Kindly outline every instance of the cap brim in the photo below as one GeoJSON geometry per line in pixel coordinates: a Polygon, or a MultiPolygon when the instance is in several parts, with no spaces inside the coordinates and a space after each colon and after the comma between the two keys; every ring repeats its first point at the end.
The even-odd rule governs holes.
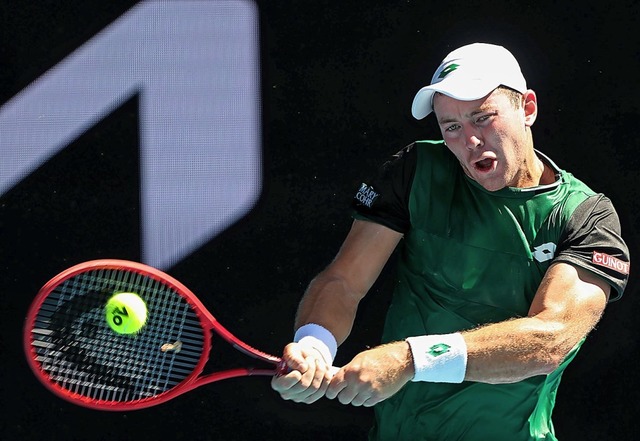
{"type": "Polygon", "coordinates": [[[413,117],[419,120],[423,119],[432,112],[432,103],[433,97],[436,91],[431,88],[431,86],[425,86],[417,92],[414,98],[412,105],[411,110],[413,117]]]}
{"type": "Polygon", "coordinates": [[[463,81],[457,81],[453,80],[448,81],[444,81],[424,87],[418,91],[413,101],[411,110],[414,117],[419,120],[424,118],[430,114],[433,110],[433,98],[436,92],[438,92],[460,101],[471,101],[485,97],[501,84],[494,81],[471,80],[467,79],[463,81]]]}

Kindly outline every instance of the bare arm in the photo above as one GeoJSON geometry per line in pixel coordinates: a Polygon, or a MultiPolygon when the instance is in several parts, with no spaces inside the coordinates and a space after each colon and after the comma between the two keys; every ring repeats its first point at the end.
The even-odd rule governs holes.
{"type": "Polygon", "coordinates": [[[536,375],[547,374],[555,370],[575,345],[590,332],[600,319],[609,296],[610,286],[604,281],[586,270],[562,263],[550,267],[539,288],[530,308],[528,317],[497,323],[463,333],[468,351],[468,362],[465,380],[493,383],[505,383],[514,382],[536,375]]]}
{"type": "MultiPolygon", "coordinates": [[[[356,220],[335,259],[309,285],[299,306],[296,318],[296,329],[307,323],[314,323],[322,326],[331,332],[339,344],[345,340],[351,331],[359,303],[376,280],[401,238],[401,234],[378,224],[356,220]]],[[[299,402],[311,403],[323,396],[331,378],[329,369],[319,352],[293,342],[285,347],[282,357],[291,371],[286,375],[272,379],[272,386],[283,398],[299,402]]]]}
{"type": "MultiPolygon", "coordinates": [[[[562,263],[552,266],[547,272],[534,298],[527,317],[492,324],[462,333],[467,347],[468,360],[465,380],[492,383],[505,383],[516,382],[536,375],[547,374],[555,370],[571,350],[598,322],[605,308],[610,289],[608,284],[588,271],[562,263]]],[[[337,398],[344,404],[371,406],[391,396],[414,377],[411,352],[408,344],[402,341],[387,344],[359,354],[336,374],[326,392],[328,398],[337,398]]]]}
{"type": "Polygon", "coordinates": [[[299,306],[296,318],[296,328],[307,323],[316,323],[330,330],[340,345],[347,337],[351,330],[359,302],[366,294],[376,280],[401,238],[401,234],[375,223],[355,220],[351,230],[333,262],[312,281],[307,289],[299,306]]]}

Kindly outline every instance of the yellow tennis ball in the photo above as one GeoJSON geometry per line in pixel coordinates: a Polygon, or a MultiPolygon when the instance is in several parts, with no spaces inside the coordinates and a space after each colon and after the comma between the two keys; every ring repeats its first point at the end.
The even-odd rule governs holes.
{"type": "Polygon", "coordinates": [[[106,320],[111,329],[120,334],[132,334],[136,333],[145,325],[147,318],[147,308],[145,302],[139,295],[129,292],[125,292],[116,294],[109,299],[105,307],[106,320]]]}

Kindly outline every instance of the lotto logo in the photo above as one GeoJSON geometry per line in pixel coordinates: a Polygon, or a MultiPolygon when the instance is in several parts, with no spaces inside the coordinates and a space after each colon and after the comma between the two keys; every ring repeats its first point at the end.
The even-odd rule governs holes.
{"type": "Polygon", "coordinates": [[[448,352],[449,352],[450,346],[444,343],[437,343],[439,344],[432,345],[429,349],[428,354],[435,358],[448,352]]]}

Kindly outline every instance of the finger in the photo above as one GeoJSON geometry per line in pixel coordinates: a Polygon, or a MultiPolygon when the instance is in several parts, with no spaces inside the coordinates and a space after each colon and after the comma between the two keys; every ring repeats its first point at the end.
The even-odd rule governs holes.
{"type": "Polygon", "coordinates": [[[342,390],[347,387],[347,383],[344,377],[344,373],[341,371],[337,371],[333,376],[324,395],[329,399],[335,399],[342,390]]]}
{"type": "Polygon", "coordinates": [[[366,394],[362,394],[364,393],[360,392],[351,399],[350,402],[346,403],[346,402],[342,404],[350,404],[357,407],[362,406],[370,397],[366,394]]]}
{"type": "Polygon", "coordinates": [[[313,387],[316,391],[304,399],[304,403],[310,404],[315,402],[324,396],[325,396],[326,390],[329,384],[330,378],[325,372],[325,375],[321,375],[318,380],[318,382],[314,382],[313,387]]]}
{"type": "Polygon", "coordinates": [[[279,390],[281,395],[284,399],[292,400],[296,402],[302,402],[316,390],[309,390],[314,382],[315,372],[316,371],[315,360],[310,358],[304,363],[309,367],[305,372],[293,371],[284,377],[280,377],[284,379],[284,380],[278,380],[277,385],[281,385],[283,389],[279,390]],[[286,383],[285,380],[291,381],[286,383]]]}
{"type": "Polygon", "coordinates": [[[286,364],[289,370],[294,370],[302,372],[306,372],[309,368],[306,362],[306,358],[303,354],[298,344],[293,343],[287,345],[284,350],[282,359],[286,364]]]}
{"type": "Polygon", "coordinates": [[[276,376],[273,377],[271,382],[272,388],[281,394],[287,394],[289,390],[299,382],[302,376],[301,372],[297,371],[292,371],[284,375],[276,376]]]}
{"type": "MultiPolygon", "coordinates": [[[[319,361],[312,357],[307,357],[306,364],[310,367],[307,371],[303,373],[301,378],[298,384],[292,387],[292,391],[295,391],[296,395],[293,401],[307,403],[309,398],[316,394],[322,387],[326,371],[323,367],[319,365],[319,361]]],[[[324,394],[324,390],[322,390],[322,395],[324,394]]]]}
{"type": "Polygon", "coordinates": [[[384,397],[377,391],[370,389],[361,389],[357,394],[352,400],[350,404],[356,406],[371,407],[379,403],[384,400],[384,397]]]}
{"type": "Polygon", "coordinates": [[[374,397],[372,396],[365,400],[363,404],[363,407],[372,407],[384,400],[380,397],[374,397]]]}
{"type": "Polygon", "coordinates": [[[358,394],[358,391],[356,387],[352,385],[353,386],[348,385],[340,391],[337,396],[338,401],[342,404],[351,404],[358,394]]]}

